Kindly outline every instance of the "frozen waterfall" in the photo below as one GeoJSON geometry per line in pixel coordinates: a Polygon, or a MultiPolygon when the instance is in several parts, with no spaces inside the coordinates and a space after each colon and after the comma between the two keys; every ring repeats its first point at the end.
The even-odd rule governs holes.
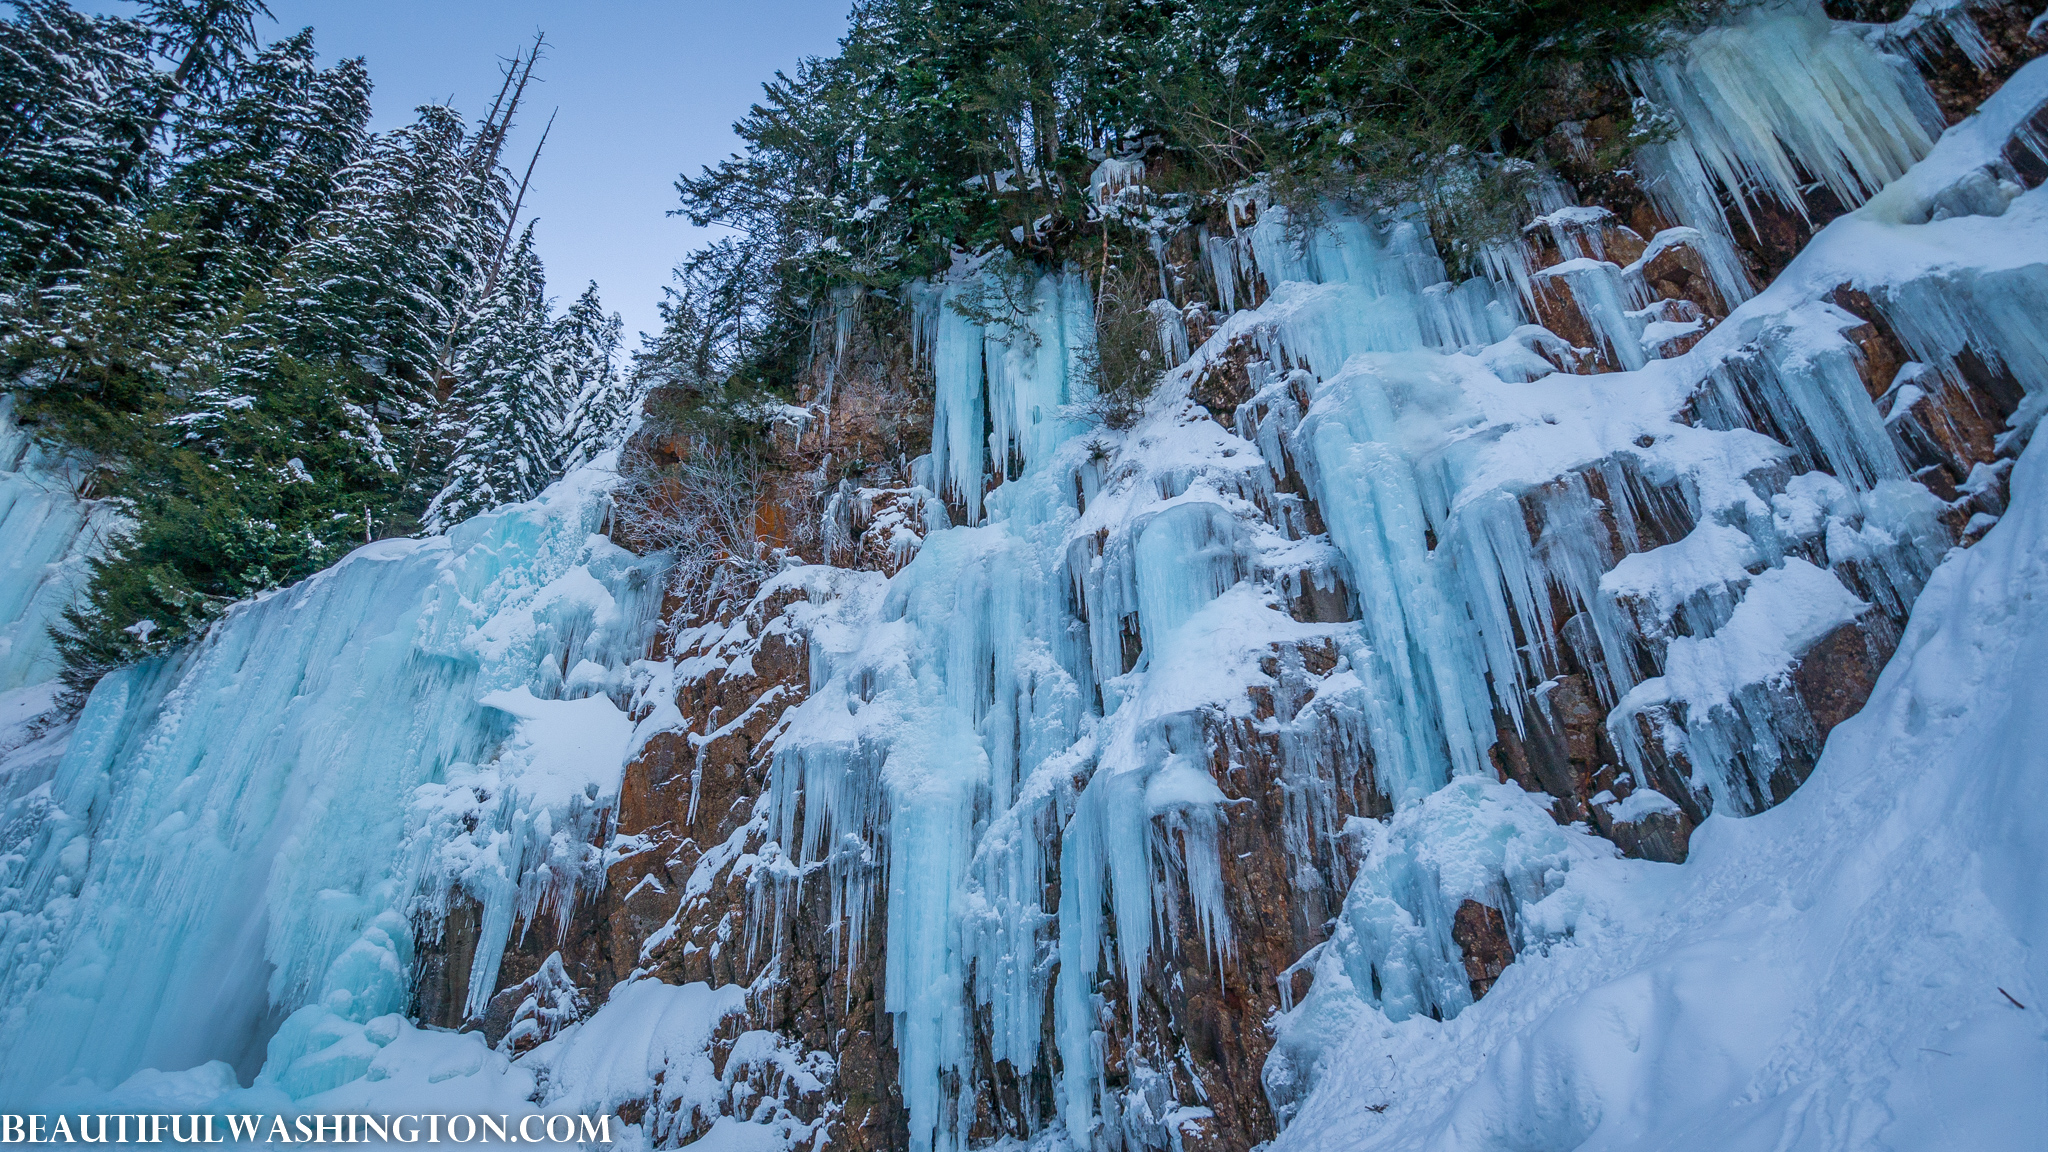
{"type": "MultiPolygon", "coordinates": [[[[787,563],[761,595],[795,599],[810,630],[755,769],[762,787],[728,845],[695,845],[678,905],[733,881],[729,929],[770,950],[810,915],[829,966],[872,965],[911,1149],[962,1152],[992,1106],[984,1077],[1019,1086],[1009,1138],[1047,1149],[1172,1149],[1214,1112],[1192,1056],[1138,1031],[1166,988],[1233,1002],[1272,1053],[1244,1077],[1287,1147],[1372,1138],[1386,1109],[1408,1147],[1443,1146],[1436,1081],[1475,1085],[1459,1117],[1504,1142],[1523,1102],[1559,1147],[1582,1138],[1577,1099],[1501,1103],[1512,1083],[1569,1080],[1593,1042],[1510,996],[1549,1008],[1588,988],[1616,1029],[1653,1016],[1627,965],[1673,965],[1649,920],[1674,868],[1629,860],[1597,828],[1688,816],[1731,883],[1780,884],[1728,859],[1747,842],[1801,867],[1808,858],[1729,827],[1789,796],[1808,770],[1842,773],[1790,685],[1798,661],[1829,637],[1888,655],[1924,586],[1943,606],[2032,556],[2001,527],[1991,562],[1954,548],[2048,403],[2048,193],[2007,178],[2048,93],[2048,62],[2027,66],[1973,118],[1941,134],[1924,84],[1871,38],[1796,5],[1761,8],[1627,74],[1632,94],[1669,123],[1642,166],[1667,231],[1635,237],[1602,210],[1538,203],[1561,257],[1544,269],[1515,244],[1449,269],[1420,210],[1343,212],[1305,223],[1253,190],[1233,199],[1195,248],[1224,317],[1191,341],[1208,301],[1152,303],[1168,373],[1129,429],[1087,419],[1096,304],[1086,268],[1033,269],[969,258],[908,292],[915,343],[934,385],[930,455],[910,464],[917,519],[885,575],[787,563]],[[1979,461],[1948,500],[1923,483],[1917,413],[1992,377],[2015,393],[1996,462],[1979,461]],[[1792,210],[1814,180],[1850,209],[1761,290],[1738,258],[1737,230],[1765,196],[1792,210]],[[1612,756],[1575,811],[1510,775],[1510,749],[1554,736],[1573,697],[1612,756]],[[1247,986],[1262,901],[1315,910],[1314,937],[1247,986]],[[1664,256],[1691,258],[1733,311],[1708,319],[1653,290],[1645,269],[1664,256]],[[1846,289],[1871,303],[1914,359],[1875,388],[1846,289]],[[1245,891],[1237,832],[1264,811],[1284,862],[1267,891],[1245,891]],[[1456,934],[1477,912],[1516,965],[1477,980],[1456,934]],[[1336,1079],[1412,1095],[1333,1104],[1336,1079]],[[1572,961],[1580,937],[1622,959],[1572,961]]],[[[1,440],[0,526],[35,542],[0,583],[0,689],[0,758],[0,1098],[10,1107],[159,1101],[378,1108],[447,1095],[507,1108],[649,1106],[634,1140],[747,1139],[780,1149],[837,1121],[732,1106],[744,1067],[822,1086],[832,1060],[767,1031],[722,1028],[773,995],[777,958],[748,956],[751,983],[665,985],[634,969],[591,1014],[525,1054],[415,1024],[413,975],[458,905],[479,925],[460,1008],[475,1020],[498,992],[505,946],[604,883],[623,768],[658,733],[709,744],[676,704],[687,661],[657,643],[666,561],[632,556],[604,536],[611,476],[598,466],[435,539],[373,543],[304,583],[238,606],[187,651],[109,675],[71,725],[14,723],[47,703],[54,664],[41,630],[69,597],[108,513],[58,489],[17,439],[1,440]]],[[[1102,196],[1144,175],[1142,162],[1104,160],[1102,196]]],[[[1859,792],[1856,828],[1885,832],[1891,819],[1859,792]]],[[[1603,1066],[1587,1095],[1635,1103],[1603,1066]]],[[[1960,642],[1913,623],[1907,647],[1960,642]]],[[[1931,979],[1910,955],[1896,961],[1900,984],[1931,979]]],[[[1876,698],[1909,712],[1896,676],[1876,698]]]]}
{"type": "Polygon", "coordinates": [[[591,469],[555,486],[541,501],[483,516],[438,539],[372,543],[315,578],[237,608],[187,651],[110,674],[93,692],[60,759],[14,765],[3,780],[5,855],[0,855],[1,1094],[17,1109],[50,1089],[67,1093],[114,1086],[141,1069],[184,1070],[216,1062],[300,1097],[362,1076],[378,1046],[361,1041],[366,1023],[408,1008],[415,933],[431,936],[451,897],[478,900],[483,928],[469,995],[475,1008],[495,990],[495,960],[515,925],[602,877],[595,840],[630,740],[634,663],[647,652],[664,577],[660,561],[637,559],[596,534],[608,509],[602,474],[591,469]]]}

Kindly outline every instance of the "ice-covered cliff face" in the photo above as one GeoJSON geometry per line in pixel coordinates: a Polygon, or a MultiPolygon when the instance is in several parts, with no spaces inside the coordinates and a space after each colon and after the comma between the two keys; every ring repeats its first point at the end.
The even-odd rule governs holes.
{"type": "Polygon", "coordinates": [[[119,528],[119,515],[104,503],[79,498],[83,472],[71,462],[51,459],[13,418],[13,397],[0,395],[0,539],[6,542],[0,561],[0,693],[54,681],[62,663],[49,634],[87,579],[89,559],[103,550],[109,533],[119,528]]]}
{"type": "MultiPolygon", "coordinates": [[[[1208,335],[1135,429],[1060,439],[1063,334],[1086,327],[1085,302],[1048,277],[1019,321],[984,329],[942,303],[983,274],[965,271],[926,302],[939,412],[927,482],[966,525],[934,534],[885,589],[816,587],[808,701],[785,716],[744,856],[706,857],[693,887],[750,869],[784,940],[821,912],[833,934],[847,1002],[868,985],[893,1035],[901,1129],[885,1135],[889,1106],[849,1101],[855,1146],[954,1147],[1051,1131],[1101,1147],[1244,1146],[1308,1109],[1373,1135],[1351,1035],[1398,1025],[1372,1060],[1459,1037],[1456,1022],[1521,956],[1571,952],[1587,897],[1572,877],[1654,869],[1616,856],[1682,859],[1690,832],[1768,809],[1801,787],[1831,726],[1861,704],[1930,572],[2004,511],[2004,481],[2040,405],[2044,242],[2035,115],[2048,91],[2037,68],[1943,141],[1936,104],[1902,59],[1873,51],[1873,33],[1782,10],[1712,34],[1633,79],[1684,128],[1646,160],[1666,228],[1644,238],[1604,211],[1559,203],[1544,217],[1552,258],[1497,252],[1498,276],[1454,283],[1415,219],[1333,220],[1298,245],[1277,212],[1244,202],[1232,233],[1201,240],[1223,307],[1243,306],[1208,335]],[[1846,215],[1760,294],[1737,250],[1750,211],[1804,211],[1801,188],[1817,174],[1846,215]]],[[[1543,1069],[1511,1069],[1478,1147],[1584,1103],[1546,1096],[1543,1069]]],[[[1803,1062],[1795,1077],[1860,1076],[1849,1058],[1803,1062]]],[[[1185,347],[1193,317],[1167,310],[1162,348],[1185,347]]],[[[1416,1092],[1415,1124],[1440,1122],[1443,1096],[1416,1092]]],[[[1653,1115],[1656,1101],[1604,1083],[1596,1090],[1653,1115]]]]}
{"type": "MultiPolygon", "coordinates": [[[[8,1099],[115,1109],[614,1110],[655,1146],[1173,1148],[1860,1147],[2003,1146],[2040,1129],[2042,907],[2014,878],[2040,870],[2043,772],[2031,723],[2043,469],[2025,447],[2048,391],[2048,64],[2031,64],[1954,128],[1900,49],[1939,24],[1965,58],[1991,52],[1960,8],[1930,6],[1900,29],[1834,25],[1807,8],[1762,10],[1630,76],[1677,128],[1641,158],[1637,201],[1580,205],[1559,185],[1528,237],[1457,281],[1415,216],[1335,217],[1305,235],[1252,195],[1215,231],[1161,237],[1162,257],[1218,307],[1155,306],[1162,352],[1180,363],[1131,429],[1090,427],[1084,378],[1093,299],[1079,271],[1005,286],[1006,318],[950,305],[997,273],[969,265],[913,294],[935,390],[930,452],[900,487],[842,488],[824,506],[827,555],[655,645],[661,567],[605,540],[602,469],[431,542],[376,544],[306,584],[236,610],[191,652],[105,681],[73,727],[7,735],[0,955],[8,1099]],[[1770,245],[1836,213],[1793,260],[1770,245]]],[[[1127,161],[1096,183],[1106,212],[1144,168],[1127,161]]]]}
{"type": "Polygon", "coordinates": [[[241,1080],[297,1098],[362,1077],[411,1004],[415,947],[436,942],[448,900],[465,896],[481,905],[480,953],[467,995],[477,1013],[495,990],[495,961],[516,924],[602,880],[601,821],[634,730],[626,712],[658,612],[664,566],[626,553],[598,534],[608,507],[600,469],[558,484],[541,502],[479,517],[440,539],[372,544],[306,583],[236,608],[200,643],[172,658],[118,671],[101,682],[75,722],[10,753],[1,786],[5,851],[0,857],[1,1092],[11,1105],[94,1096],[147,1068],[180,1074],[160,1093],[204,1100],[241,1080]]]}

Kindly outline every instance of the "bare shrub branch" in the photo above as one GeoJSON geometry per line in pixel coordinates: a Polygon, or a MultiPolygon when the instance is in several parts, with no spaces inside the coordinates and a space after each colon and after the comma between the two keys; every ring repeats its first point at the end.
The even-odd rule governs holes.
{"type": "Polygon", "coordinates": [[[667,551],[676,558],[671,573],[671,591],[680,601],[679,620],[692,621],[708,618],[728,601],[744,602],[775,569],[774,559],[756,530],[756,506],[760,491],[755,471],[741,454],[717,447],[700,448],[690,458],[664,466],[637,443],[629,446],[620,463],[621,484],[613,496],[618,522],[640,551],[667,551]]]}

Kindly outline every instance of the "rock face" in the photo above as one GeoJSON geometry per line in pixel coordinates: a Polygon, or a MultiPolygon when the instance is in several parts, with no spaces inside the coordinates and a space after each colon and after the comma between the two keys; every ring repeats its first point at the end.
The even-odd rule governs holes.
{"type": "MultiPolygon", "coordinates": [[[[672,678],[645,705],[668,720],[635,751],[618,798],[604,890],[515,938],[486,1018],[458,1019],[475,937],[474,912],[458,907],[421,948],[418,1015],[444,1026],[480,1027],[492,1044],[532,1045],[631,979],[744,987],[749,1008],[717,1041],[729,1053],[740,1026],[773,1034],[830,1072],[817,1088],[763,1079],[756,1096],[826,1133],[824,1148],[903,1149],[912,1140],[887,989],[889,886],[851,921],[821,865],[799,865],[775,814],[776,752],[795,707],[811,697],[836,604],[876,596],[956,514],[912,474],[931,429],[932,397],[907,349],[858,332],[808,384],[809,417],[781,427],[758,520],[767,539],[805,562],[707,620],[678,620],[655,658],[672,678]]],[[[1616,658],[1653,671],[1729,622],[1737,597],[1774,565],[1756,556],[1727,588],[1697,588],[1669,603],[1653,585],[1611,581],[1631,559],[1704,539],[1698,493],[1639,454],[1618,451],[1522,493],[1514,520],[1538,557],[1588,556],[1582,587],[1537,587],[1514,641],[1541,672],[1524,692],[1493,681],[1491,770],[1541,800],[1558,825],[1588,828],[1628,857],[1682,863],[1693,827],[1720,803],[1747,812],[1784,800],[1805,778],[1830,730],[1862,707],[1893,648],[1907,608],[1877,566],[1858,567],[1828,523],[1863,530],[1755,378],[1704,383],[1689,417],[1697,428],[1751,427],[1782,441],[1768,464],[1735,478],[1784,521],[1781,563],[1837,573],[1866,607],[1800,643],[1784,673],[1715,705],[1616,697],[1616,658]],[[1775,759],[1750,765],[1747,793],[1706,788],[1688,733],[1769,711],[1775,759]],[[1626,652],[1602,638],[1626,620],[1626,652]]],[[[1190,714],[1187,745],[1228,804],[1215,844],[1227,945],[1219,948],[1184,870],[1195,834],[1166,814],[1151,816],[1161,932],[1144,971],[1130,981],[1106,964],[1083,999],[1099,1020],[1101,1147],[1249,1150],[1274,1136],[1283,1118],[1264,1072],[1278,1019],[1308,997],[1376,823],[1395,807],[1360,718],[1335,704],[1356,678],[1332,636],[1307,632],[1266,649],[1258,687],[1190,714]]],[[[1700,233],[1665,218],[1615,158],[1630,119],[1628,94],[1606,79],[1583,79],[1540,100],[1522,131],[1540,141],[1586,206],[1530,231],[1534,313],[1550,337],[1535,352],[1570,373],[1608,373],[1686,354],[1731,311],[1700,233]],[[1599,285],[1629,296],[1644,334],[1633,346],[1600,327],[1599,285]]],[[[1966,545],[2003,509],[2003,479],[2016,449],[2002,433],[2021,396],[2010,372],[1963,353],[1946,378],[1915,360],[1878,299],[1845,283],[1828,300],[1841,320],[1841,354],[1937,512],[1945,537],[1966,545]]],[[[1355,574],[1329,557],[1329,526],[1302,466],[1312,380],[1256,333],[1217,340],[1189,377],[1186,427],[1229,430],[1261,454],[1254,502],[1274,536],[1300,548],[1253,578],[1303,628],[1353,628],[1373,610],[1355,574]]],[[[1045,1004],[1035,1068],[1000,1058],[989,1004],[965,1004],[972,1050],[948,1091],[968,1103],[958,1125],[968,1144],[1032,1139],[1059,1115],[1055,1006],[1045,1004]]],[[[1952,120],[2037,49],[2022,8],[1998,8],[1980,22],[1996,58],[1959,67],[1958,41],[1923,30],[1917,56],[1952,120]]],[[[1485,996],[1523,947],[1512,899],[1462,898],[1444,927],[1471,1000],[1485,996]]],[[[1804,206],[1754,205],[1754,224],[1733,230],[1757,288],[1845,206],[1818,192],[1804,206]]],[[[1050,918],[1063,900],[1061,829],[1047,831],[1042,900],[1050,918]]],[[[1144,635],[1134,621],[1103,682],[1144,666],[1144,635]]],[[[1089,460],[1074,477],[1083,504],[1114,460],[1089,460]]],[[[2037,184],[2048,166],[2018,145],[2010,165],[2037,184]]],[[[702,1133],[700,1121],[657,1128],[666,1147],[702,1133]]],[[[630,1123],[665,1107],[657,1098],[620,1109],[630,1123]]],[[[1089,766],[1077,760],[1062,804],[1085,787],[1089,766]]],[[[1190,313],[1190,339],[1210,322],[1190,313]]]]}
{"type": "Polygon", "coordinates": [[[1474,1000],[1482,997],[1514,959],[1514,951],[1503,914],[1498,910],[1468,898],[1460,903],[1453,922],[1452,935],[1462,952],[1464,965],[1474,1000]]]}

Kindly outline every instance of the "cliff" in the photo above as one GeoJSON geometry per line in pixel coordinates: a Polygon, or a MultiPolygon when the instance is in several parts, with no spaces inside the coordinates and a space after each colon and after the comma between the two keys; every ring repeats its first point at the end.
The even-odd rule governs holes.
{"type": "MultiPolygon", "coordinates": [[[[1783,19],[1720,31],[1628,84],[1591,79],[1530,116],[1564,182],[1498,281],[1451,281],[1413,222],[1335,218],[1298,235],[1256,196],[1235,202],[1228,231],[1165,238],[1162,345],[1192,349],[1137,425],[1122,434],[1073,424],[1074,387],[1060,363],[1087,308],[1053,277],[1027,319],[978,331],[942,305],[964,270],[928,306],[935,399],[900,369],[811,384],[816,423],[785,448],[763,523],[822,525],[786,542],[807,562],[677,640],[677,715],[629,767],[616,818],[628,849],[564,954],[605,946],[569,970],[596,993],[633,977],[747,987],[744,1023],[825,1058],[834,1075],[762,1089],[840,1148],[952,1146],[1093,1129],[1096,1146],[1246,1149],[1274,1138],[1322,1086],[1338,1034],[1368,1013],[1449,1020],[1489,993],[1517,958],[1571,939],[1545,909],[1569,870],[1620,856],[1677,864],[1710,813],[1750,816],[1791,798],[1813,771],[1831,732],[1869,699],[1922,585],[1950,547],[1973,545],[2006,509],[2008,476],[2023,444],[2039,272],[1975,246],[2028,243],[2024,192],[2040,180],[2031,80],[1980,116],[1976,105],[2038,48],[2015,9],[1958,10],[1880,30],[1783,19]],[[1596,162],[1637,90],[1681,110],[1684,134],[1619,172],[1596,162]],[[874,394],[935,408],[939,426],[924,466],[834,482],[828,461],[910,456],[874,394]],[[1911,56],[1919,72],[1903,78],[1872,50],[1911,56]],[[1238,307],[1217,325],[1204,295],[1238,307]]],[[[692,1116],[662,1129],[686,1140],[720,1113],[659,1095],[645,1106],[692,1116]]]]}
{"type": "MultiPolygon", "coordinates": [[[[219,1106],[381,1110],[425,1088],[484,1108],[612,1112],[652,1147],[970,1148],[1673,1147],[1920,1147],[1944,1097],[1908,1087],[1925,1020],[1955,1020],[1957,1063],[1928,1073],[1981,1101],[1961,1128],[1994,1147],[2039,1108],[1993,1096],[2042,1067],[2018,1017],[2041,990],[2039,912],[1996,874],[2039,861],[2039,772],[2015,682],[2032,667],[2041,477],[2027,444],[2048,387],[2048,69],[2029,6],[1920,6],[1892,25],[1833,22],[1815,8],[1761,9],[1614,76],[1580,76],[1526,110],[1552,170],[1524,231],[1457,273],[1418,213],[1330,211],[1304,220],[1252,188],[1209,223],[1158,225],[1154,348],[1172,367],[1128,427],[1112,427],[1088,384],[1098,296],[1082,264],[1027,276],[970,258],[907,293],[908,332],[850,316],[771,427],[753,518],[774,570],[698,613],[612,514],[614,460],[432,542],[387,542],[226,619],[192,655],[109,676],[59,748],[9,768],[8,1027],[39,1038],[3,1067],[24,1099],[79,1064],[105,1100],[142,1099],[151,1067],[219,1106]],[[76,1036],[226,956],[245,1019],[197,1024],[190,1004],[140,1013],[120,1044],[83,1054],[76,1036]],[[149,938],[152,977],[96,970],[90,996],[54,994],[46,972],[132,945],[146,897],[178,911],[184,930],[149,938]],[[1668,134],[1616,150],[1643,100],[1669,113],[1668,134]],[[1001,282],[1009,312],[960,306],[1001,282]],[[1977,832],[1999,863],[1962,865],[1977,832]],[[249,895],[230,917],[204,885],[249,895]]],[[[1157,155],[1105,159],[1095,209],[1142,217],[1157,155]]],[[[693,449],[653,420],[630,451],[672,463],[693,449]]]]}

